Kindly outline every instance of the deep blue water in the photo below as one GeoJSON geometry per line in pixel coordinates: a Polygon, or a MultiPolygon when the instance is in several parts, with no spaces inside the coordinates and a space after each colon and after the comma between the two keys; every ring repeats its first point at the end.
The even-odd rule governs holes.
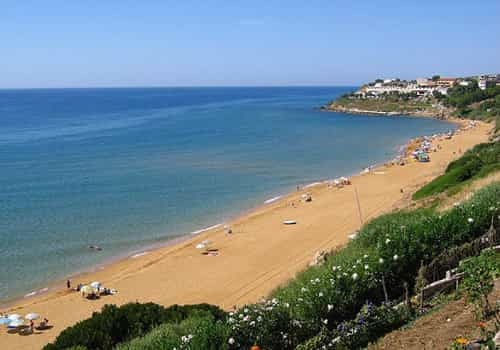
{"type": "Polygon", "coordinates": [[[313,109],[351,89],[335,87],[316,88],[167,88],[0,90],[0,300],[24,294],[77,271],[88,269],[113,257],[215,224],[262,203],[267,199],[291,190],[297,185],[356,172],[368,165],[394,157],[398,147],[411,137],[445,131],[451,128],[450,124],[435,120],[398,117],[369,117],[320,112],[313,109]],[[104,250],[99,253],[88,250],[88,244],[99,244],[104,250]]]}

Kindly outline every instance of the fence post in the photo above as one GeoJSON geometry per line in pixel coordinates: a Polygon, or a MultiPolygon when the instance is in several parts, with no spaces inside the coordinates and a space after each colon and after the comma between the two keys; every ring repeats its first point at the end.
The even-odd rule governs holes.
{"type": "Polygon", "coordinates": [[[385,277],[383,275],[382,277],[382,284],[385,300],[386,303],[389,303],[388,293],[387,293],[385,281],[385,277]]]}

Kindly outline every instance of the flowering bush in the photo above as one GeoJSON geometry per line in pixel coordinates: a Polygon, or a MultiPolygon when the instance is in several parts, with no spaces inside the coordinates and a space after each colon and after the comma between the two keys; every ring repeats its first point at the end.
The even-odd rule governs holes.
{"type": "Polygon", "coordinates": [[[297,350],[335,349],[341,350],[355,349],[364,347],[372,341],[391,330],[395,329],[406,323],[413,318],[413,314],[411,310],[405,306],[393,307],[385,304],[377,307],[371,303],[367,303],[353,320],[340,323],[334,330],[328,332],[325,327],[320,334],[310,339],[297,347],[297,350]]]}
{"type": "MultiPolygon", "coordinates": [[[[500,319],[497,310],[493,310],[490,304],[488,297],[494,286],[494,279],[500,275],[500,254],[491,249],[487,249],[480,256],[471,258],[466,260],[460,265],[459,270],[465,273],[461,287],[465,292],[469,301],[475,304],[476,308],[476,313],[479,319],[485,319],[493,312],[496,316],[498,322],[500,319]]],[[[500,321],[498,326],[500,327],[500,321]]]]}
{"type": "Polygon", "coordinates": [[[195,350],[199,349],[210,350],[227,350],[229,346],[228,341],[228,329],[223,321],[218,321],[208,314],[204,316],[196,316],[190,317],[179,323],[167,323],[160,326],[149,333],[142,337],[136,338],[129,342],[121,344],[114,349],[118,350],[195,350]]]}

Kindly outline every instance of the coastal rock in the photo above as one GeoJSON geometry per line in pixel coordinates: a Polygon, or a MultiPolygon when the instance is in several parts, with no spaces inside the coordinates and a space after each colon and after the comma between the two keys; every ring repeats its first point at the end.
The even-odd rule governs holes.
{"type": "Polygon", "coordinates": [[[326,261],[326,257],[328,256],[327,252],[326,252],[322,250],[321,251],[317,251],[313,257],[312,261],[310,262],[309,266],[317,266],[321,265],[326,261]]]}

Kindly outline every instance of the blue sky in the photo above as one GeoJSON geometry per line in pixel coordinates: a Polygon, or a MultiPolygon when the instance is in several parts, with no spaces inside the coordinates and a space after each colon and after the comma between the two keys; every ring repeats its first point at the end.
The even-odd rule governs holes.
{"type": "Polygon", "coordinates": [[[233,1],[162,1],[94,0],[68,1],[20,1],[0,0],[0,88],[41,87],[125,86],[314,85],[354,85],[380,77],[414,78],[436,73],[455,76],[500,71],[500,0],[465,1],[380,1],[334,1],[277,1],[271,0],[233,1]]]}

